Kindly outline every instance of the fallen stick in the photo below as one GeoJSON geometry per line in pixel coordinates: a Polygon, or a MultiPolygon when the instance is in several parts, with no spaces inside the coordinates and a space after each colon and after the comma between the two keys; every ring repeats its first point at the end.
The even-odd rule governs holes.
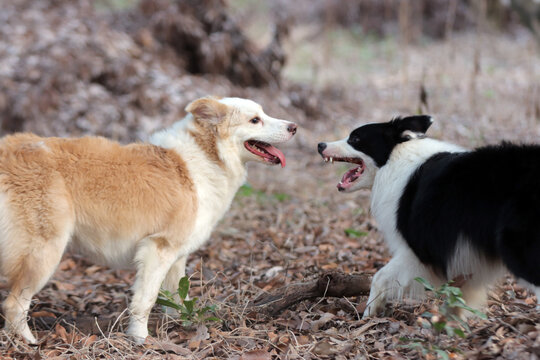
{"type": "Polygon", "coordinates": [[[274,316],[280,313],[287,308],[301,301],[321,297],[345,297],[369,295],[371,280],[371,276],[363,274],[346,274],[339,272],[328,272],[322,274],[318,280],[296,284],[291,284],[281,288],[271,294],[264,294],[253,301],[249,306],[256,311],[270,316],[274,316]]]}

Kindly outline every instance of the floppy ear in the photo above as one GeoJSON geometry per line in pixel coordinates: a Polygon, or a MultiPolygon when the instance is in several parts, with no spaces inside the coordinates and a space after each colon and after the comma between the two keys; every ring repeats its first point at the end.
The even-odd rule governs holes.
{"type": "Polygon", "coordinates": [[[217,125],[222,122],[227,114],[228,109],[227,105],[221,103],[215,99],[210,97],[206,97],[195,100],[186,106],[185,111],[192,114],[196,121],[217,125]]]}
{"type": "Polygon", "coordinates": [[[424,137],[425,133],[431,125],[433,121],[432,117],[428,115],[420,115],[416,116],[412,116],[401,118],[395,119],[395,129],[398,135],[406,140],[415,138],[424,137]]]}

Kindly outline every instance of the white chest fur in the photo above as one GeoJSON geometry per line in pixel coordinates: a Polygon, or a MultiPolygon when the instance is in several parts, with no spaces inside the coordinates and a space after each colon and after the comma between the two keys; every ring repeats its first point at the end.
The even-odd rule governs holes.
{"type": "Polygon", "coordinates": [[[447,143],[432,139],[427,138],[423,139],[415,139],[400,144],[395,147],[387,163],[377,172],[372,189],[371,202],[371,210],[383,235],[392,255],[407,248],[403,246],[404,240],[397,230],[397,212],[400,199],[411,176],[418,167],[434,154],[441,152],[460,152],[466,150],[456,145],[447,143]]]}
{"type": "Polygon", "coordinates": [[[194,183],[197,195],[197,211],[195,225],[186,247],[183,251],[186,255],[198,249],[209,237],[214,227],[229,208],[238,189],[246,181],[247,173],[245,166],[236,154],[238,149],[224,149],[229,145],[218,142],[219,152],[232,155],[224,160],[222,166],[209,159],[207,154],[202,150],[188,133],[180,130],[189,126],[189,122],[180,122],[174,125],[172,129],[154,134],[150,139],[151,143],[162,147],[174,149],[184,160],[190,177],[194,183]]]}
{"type": "Polygon", "coordinates": [[[235,171],[227,171],[214,164],[207,164],[196,160],[196,155],[192,161],[186,160],[188,169],[194,181],[197,193],[198,203],[198,207],[195,225],[192,236],[187,248],[188,253],[194,251],[207,241],[214,227],[217,223],[224,215],[229,208],[236,193],[239,187],[245,182],[247,173],[243,165],[235,171]]]}

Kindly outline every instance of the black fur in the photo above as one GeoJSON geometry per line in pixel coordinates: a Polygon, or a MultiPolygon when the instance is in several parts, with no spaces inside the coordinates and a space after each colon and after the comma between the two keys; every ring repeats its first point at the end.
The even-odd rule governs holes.
{"type": "Polygon", "coordinates": [[[411,177],[400,199],[397,217],[398,230],[421,261],[445,275],[451,258],[457,246],[460,235],[488,259],[502,261],[512,273],[536,286],[540,285],[540,145],[515,145],[504,143],[498,146],[489,146],[462,153],[439,153],[428,159],[411,177]]]}
{"type": "MultiPolygon", "coordinates": [[[[402,134],[407,131],[424,134],[432,123],[431,117],[426,115],[421,115],[417,116],[411,116],[403,118],[397,118],[389,122],[368,124],[355,129],[350,135],[347,141],[353,148],[366,154],[373,158],[377,166],[381,167],[385,165],[394,147],[398,144],[407,140],[402,134]]],[[[319,144],[319,154],[324,148],[321,149],[321,144],[319,144]]]]}

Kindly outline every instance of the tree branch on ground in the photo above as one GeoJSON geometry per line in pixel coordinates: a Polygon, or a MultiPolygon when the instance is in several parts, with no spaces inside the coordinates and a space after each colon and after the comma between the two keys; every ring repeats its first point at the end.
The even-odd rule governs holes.
{"type": "Polygon", "coordinates": [[[347,274],[340,272],[325,272],[316,280],[295,284],[291,284],[278,289],[277,291],[271,294],[264,294],[253,301],[249,306],[258,312],[271,316],[275,316],[291,306],[301,301],[321,297],[343,297],[362,296],[369,295],[372,276],[363,274],[347,274]]]}

